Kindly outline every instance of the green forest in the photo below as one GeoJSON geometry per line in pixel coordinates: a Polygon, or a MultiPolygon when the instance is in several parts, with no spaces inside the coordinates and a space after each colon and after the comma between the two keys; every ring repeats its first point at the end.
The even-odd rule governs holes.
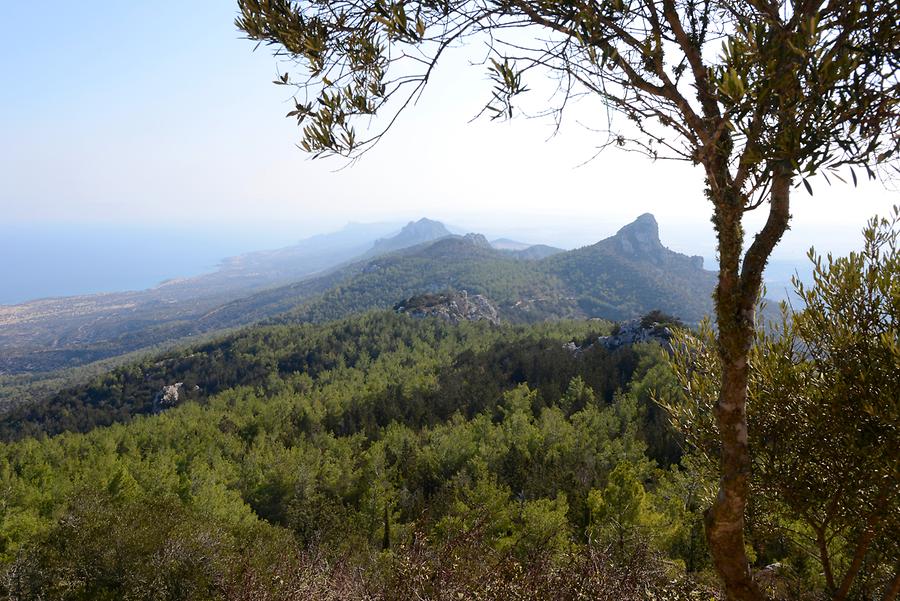
{"type": "MultiPolygon", "coordinates": [[[[692,331],[658,311],[644,317],[641,327],[676,331],[670,343],[649,342],[610,348],[597,342],[621,326],[600,320],[557,321],[523,325],[417,318],[389,311],[372,311],[323,324],[291,323],[254,326],[213,341],[126,365],[4,415],[0,448],[0,592],[6,599],[311,599],[719,599],[721,594],[704,537],[704,513],[716,491],[715,428],[711,421],[717,374],[713,332],[707,323],[692,331]],[[168,405],[156,392],[177,382],[182,395],[168,405]]],[[[895,360],[896,323],[877,316],[896,311],[897,237],[872,228],[865,253],[817,264],[816,286],[798,289],[808,308],[761,332],[752,357],[759,374],[750,386],[757,458],[748,552],[773,599],[820,599],[852,572],[852,599],[869,599],[886,589],[897,557],[896,372],[885,368],[895,360]],[[848,362],[867,331],[866,367],[848,362]],[[827,308],[855,304],[858,310],[835,315],[827,308]],[[886,403],[871,405],[873,385],[886,403]],[[862,394],[855,377],[870,379],[862,394]]]]}
{"type": "Polygon", "coordinates": [[[0,115],[11,115],[3,173],[4,260],[16,268],[0,309],[0,601],[900,601],[900,208],[894,195],[900,167],[900,0],[232,0],[228,2],[6,3],[9,94],[0,94],[0,115]],[[463,138],[464,122],[531,120],[527,138],[481,127],[463,138]],[[892,204],[864,226],[860,246],[851,246],[847,226],[892,204]],[[274,144],[332,162],[305,164],[280,156],[274,144]],[[290,141],[256,110],[283,115],[294,131],[290,141]],[[694,256],[665,247],[653,213],[665,215],[664,232],[694,256]],[[451,225],[424,218],[399,225],[425,209],[451,225]],[[215,247],[236,254],[209,265],[215,247]],[[795,254],[812,244],[804,271],[795,254]],[[640,214],[604,240],[614,223],[640,214]]]}
{"type": "Polygon", "coordinates": [[[632,562],[665,550],[681,567],[650,570],[636,586],[663,586],[677,570],[703,571],[705,563],[698,523],[697,480],[676,468],[682,453],[649,397],[651,388],[674,385],[658,346],[628,347],[612,352],[596,347],[576,355],[562,346],[569,341],[586,344],[610,328],[602,322],[567,322],[530,326],[458,325],[377,312],[320,326],[275,326],[260,328],[152,364],[123,368],[57,400],[66,404],[33,419],[51,431],[88,430],[51,437],[28,437],[1,447],[3,591],[12,598],[296,598],[296,587],[313,586],[297,569],[350,571],[365,567],[364,589],[404,596],[396,582],[403,570],[419,570],[424,578],[446,552],[480,563],[446,575],[447,582],[418,582],[422,588],[498,586],[521,570],[538,570],[531,586],[547,588],[558,569],[586,570],[584,549],[595,548],[632,562]],[[153,382],[175,377],[202,384],[210,393],[154,415],[120,400],[141,395],[133,386],[155,370],[153,382]],[[483,553],[495,558],[482,564],[483,553]]]}

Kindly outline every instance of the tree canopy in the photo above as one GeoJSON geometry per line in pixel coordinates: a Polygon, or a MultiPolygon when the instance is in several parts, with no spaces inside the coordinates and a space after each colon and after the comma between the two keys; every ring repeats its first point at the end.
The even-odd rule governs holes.
{"type": "Polygon", "coordinates": [[[715,409],[721,439],[720,492],[706,515],[706,535],[730,599],[754,601],[763,597],[748,566],[743,534],[751,464],[746,409],[750,365],[748,359],[755,333],[755,309],[767,260],[789,226],[791,190],[798,177],[810,193],[814,174],[839,176],[843,166],[856,181],[855,165],[874,178],[877,166],[895,164],[900,146],[898,1],[894,0],[328,0],[239,0],[238,26],[252,40],[276,46],[276,53],[298,64],[300,74],[284,73],[275,83],[299,85],[296,107],[289,113],[303,128],[302,148],[310,153],[355,156],[376,142],[425,87],[442,56],[459,44],[479,38],[492,50],[487,64],[494,86],[485,110],[497,118],[513,116],[516,100],[528,90],[527,77],[541,72],[558,81],[559,95],[545,109],[560,116],[572,100],[584,95],[600,99],[610,114],[625,117],[624,125],[610,119],[604,144],[626,146],[651,156],[684,159],[703,167],[717,237],[720,269],[715,297],[721,387],[715,409]],[[764,225],[750,243],[745,245],[744,214],[763,205],[769,211],[764,225]],[[360,136],[353,124],[386,112],[385,126],[360,136]]]}
{"type": "MultiPolygon", "coordinates": [[[[750,358],[756,368],[750,384],[749,420],[750,443],[755,450],[753,470],[755,545],[787,544],[791,554],[815,561],[826,591],[836,600],[855,598],[893,598],[900,584],[896,561],[900,554],[900,454],[900,261],[900,206],[891,219],[872,219],[864,232],[864,248],[845,257],[808,255],[815,266],[812,286],[794,280],[802,308],[793,314],[784,305],[781,320],[760,329],[750,358]]],[[[672,363],[685,394],[680,402],[666,403],[678,429],[705,463],[715,462],[720,450],[711,410],[718,395],[717,362],[712,333],[708,326],[695,333],[681,332],[676,338],[672,363]]]]}
{"type": "Polygon", "coordinates": [[[896,77],[898,36],[892,16],[898,7],[891,1],[786,3],[773,0],[653,1],[396,0],[338,1],[239,0],[238,26],[251,39],[277,46],[277,54],[302,64],[304,73],[285,73],[274,83],[299,87],[295,110],[288,114],[304,126],[302,147],[309,152],[353,155],[381,137],[383,128],[360,135],[354,125],[384,110],[395,114],[421,93],[442,55],[470,38],[489,43],[491,54],[486,66],[494,83],[486,109],[493,117],[513,116],[515,98],[528,90],[527,78],[548,74],[559,80],[559,95],[547,110],[559,114],[570,100],[586,93],[600,96],[611,108],[626,115],[629,124],[610,138],[611,143],[634,143],[652,156],[674,156],[699,163],[713,158],[713,149],[727,151],[737,188],[749,196],[766,188],[774,161],[787,160],[797,173],[811,174],[845,164],[876,164],[896,152],[896,77]]]}

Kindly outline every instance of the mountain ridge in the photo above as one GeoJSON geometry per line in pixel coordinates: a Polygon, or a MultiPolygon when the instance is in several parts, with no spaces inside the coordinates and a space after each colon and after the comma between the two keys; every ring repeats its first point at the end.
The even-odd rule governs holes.
{"type": "MultiPolygon", "coordinates": [[[[389,308],[399,300],[423,293],[436,293],[446,289],[467,290],[475,294],[484,294],[500,304],[502,317],[514,321],[532,321],[545,318],[582,317],[629,319],[656,309],[677,315],[690,323],[697,322],[712,311],[711,293],[715,282],[714,273],[704,270],[694,258],[666,249],[658,239],[658,229],[652,216],[641,216],[633,229],[627,226],[615,235],[588,247],[559,253],[533,261],[521,261],[509,252],[493,249],[483,237],[451,236],[352,265],[342,274],[334,274],[334,285],[321,296],[299,303],[281,319],[320,321],[338,318],[351,312],[375,308],[389,308]]],[[[275,315],[274,307],[261,312],[275,315]]]]}
{"type": "Polygon", "coordinates": [[[625,319],[659,308],[692,324],[710,312],[714,273],[702,270],[702,261],[666,249],[659,240],[658,225],[652,215],[644,214],[615,234],[590,246],[568,251],[533,245],[520,251],[498,250],[481,234],[452,235],[442,223],[427,219],[410,222],[392,237],[375,240],[367,253],[287,284],[267,288],[221,301],[200,298],[174,305],[156,299],[142,309],[133,298],[115,299],[119,304],[93,315],[86,307],[83,315],[54,314],[54,307],[44,307],[45,314],[13,317],[0,306],[0,373],[29,373],[82,364],[153,345],[270,319],[323,321],[374,308],[390,308],[401,299],[451,288],[489,296],[500,304],[502,317],[512,321],[532,321],[549,318],[586,317],[625,319]],[[400,248],[379,254],[377,249],[400,248]]]}

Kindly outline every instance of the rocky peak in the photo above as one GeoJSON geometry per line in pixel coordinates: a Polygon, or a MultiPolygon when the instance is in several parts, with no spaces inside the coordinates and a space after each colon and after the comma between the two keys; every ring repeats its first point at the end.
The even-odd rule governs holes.
{"type": "Polygon", "coordinates": [[[401,230],[398,236],[404,236],[430,238],[445,236],[451,234],[442,223],[427,218],[423,218],[417,221],[411,221],[405,226],[401,230]]]}
{"type": "Polygon", "coordinates": [[[630,255],[655,257],[660,256],[665,249],[660,240],[658,224],[654,216],[648,212],[639,217],[633,222],[621,228],[614,237],[621,251],[630,255]]]}
{"type": "Polygon", "coordinates": [[[447,237],[452,235],[441,222],[431,220],[426,218],[415,221],[410,221],[399,233],[392,237],[377,240],[368,255],[371,256],[391,252],[447,237]]]}

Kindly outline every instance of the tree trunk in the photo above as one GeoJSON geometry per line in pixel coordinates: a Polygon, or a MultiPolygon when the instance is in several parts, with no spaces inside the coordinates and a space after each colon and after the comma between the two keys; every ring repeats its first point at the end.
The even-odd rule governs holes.
{"type": "Polygon", "coordinates": [[[875,536],[880,523],[883,517],[882,510],[888,498],[888,490],[886,486],[879,495],[874,507],[867,519],[862,533],[858,539],[852,561],[845,574],[840,587],[834,596],[834,601],[844,601],[848,596],[854,581],[859,572],[871,543],[875,536]]]}
{"type": "Polygon", "coordinates": [[[748,365],[746,358],[733,358],[724,366],[722,385],[716,412],[721,442],[721,475],[718,494],[712,506],[705,514],[706,535],[716,569],[725,584],[727,598],[731,601],[761,601],[764,597],[752,576],[744,542],[744,516],[749,490],[750,458],[747,436],[746,403],[747,397],[748,365]]]}
{"type": "Polygon", "coordinates": [[[761,601],[764,597],[753,579],[744,545],[744,515],[748,494],[750,459],[747,437],[746,409],[748,378],[748,358],[753,332],[752,317],[749,324],[741,311],[743,294],[740,279],[740,258],[743,245],[742,205],[736,193],[717,201],[715,223],[718,236],[720,267],[716,296],[716,313],[718,328],[718,350],[723,368],[721,386],[715,413],[720,439],[720,480],[718,494],[713,504],[705,513],[706,536],[715,568],[724,583],[728,601],[761,601]]]}
{"type": "Polygon", "coordinates": [[[826,528],[824,524],[816,528],[816,538],[819,549],[820,557],[820,561],[822,564],[828,590],[833,593],[837,589],[835,582],[831,566],[830,556],[827,543],[826,528]]]}
{"type": "Polygon", "coordinates": [[[719,193],[711,192],[715,208],[714,223],[718,238],[720,268],[715,296],[718,331],[718,351],[722,366],[721,387],[715,411],[720,440],[720,478],[718,496],[705,514],[706,535],[715,568],[725,585],[728,601],[761,601],[766,598],[753,578],[745,548],[744,533],[744,515],[748,500],[751,458],[748,440],[747,406],[749,373],[749,355],[755,335],[755,309],[762,283],[762,274],[769,256],[787,228],[789,220],[790,165],[778,165],[773,173],[769,215],[766,223],[742,258],[744,236],[742,221],[745,203],[741,193],[720,184],[729,181],[728,169],[722,164],[716,176],[708,179],[714,183],[719,181],[719,193]]]}
{"type": "Polygon", "coordinates": [[[386,550],[390,549],[391,544],[390,521],[390,516],[388,504],[389,503],[385,502],[384,512],[384,516],[382,549],[386,550]]]}

